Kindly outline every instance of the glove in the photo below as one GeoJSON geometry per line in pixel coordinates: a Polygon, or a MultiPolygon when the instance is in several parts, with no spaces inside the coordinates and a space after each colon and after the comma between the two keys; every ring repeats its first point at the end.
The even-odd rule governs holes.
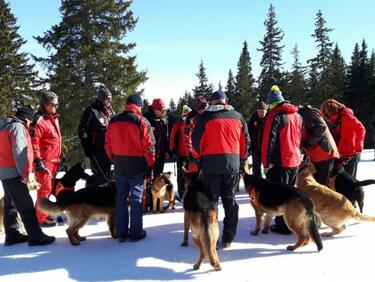
{"type": "Polygon", "coordinates": [[[41,158],[37,158],[36,160],[35,158],[35,170],[38,172],[47,172],[47,169],[45,167],[41,158]]]}
{"type": "Polygon", "coordinates": [[[147,182],[151,181],[152,177],[152,173],[153,169],[152,167],[147,167],[145,174],[145,179],[147,182]]]}
{"type": "Polygon", "coordinates": [[[307,149],[311,148],[313,146],[307,141],[303,141],[302,146],[307,149]]]}

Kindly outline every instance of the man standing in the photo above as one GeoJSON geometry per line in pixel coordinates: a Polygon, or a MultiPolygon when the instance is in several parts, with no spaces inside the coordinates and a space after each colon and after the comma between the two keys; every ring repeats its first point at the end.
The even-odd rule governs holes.
{"type": "Polygon", "coordinates": [[[88,107],[84,111],[78,130],[78,134],[85,154],[90,160],[91,167],[94,177],[94,182],[100,184],[108,182],[111,177],[111,163],[104,149],[105,135],[109,121],[115,114],[111,106],[112,98],[111,93],[102,83],[97,90],[97,99],[88,107]]]}
{"type": "Polygon", "coordinates": [[[34,117],[34,113],[30,106],[24,106],[17,109],[16,114],[7,118],[0,119],[0,146],[1,150],[0,159],[0,177],[4,190],[4,216],[5,238],[4,246],[8,246],[19,243],[26,242],[31,246],[49,244],[55,241],[55,237],[44,234],[38,224],[35,212],[33,201],[30,195],[27,187],[31,179],[30,173],[32,172],[33,164],[33,154],[30,136],[28,130],[30,124],[34,117]],[[18,229],[17,212],[19,213],[23,222],[28,235],[21,234],[18,229]]]}
{"type": "MultiPolygon", "coordinates": [[[[275,85],[268,94],[266,102],[269,108],[264,127],[262,146],[261,152],[262,156],[262,163],[266,171],[266,176],[269,180],[286,184],[294,185],[296,180],[298,167],[301,161],[302,118],[298,113],[298,107],[291,104],[285,101],[279,88],[275,85]]],[[[282,216],[275,217],[275,224],[270,227],[270,231],[286,234],[291,234],[282,216]]]]}
{"type": "MultiPolygon", "coordinates": [[[[51,194],[55,178],[59,167],[62,154],[62,141],[59,123],[59,115],[57,114],[58,102],[58,97],[53,91],[44,91],[40,96],[39,110],[36,114],[34,120],[31,125],[30,130],[31,140],[33,148],[35,168],[36,180],[41,184],[41,188],[37,192],[37,203],[42,198],[48,198],[51,194]]],[[[43,227],[51,227],[56,225],[56,222],[50,219],[48,214],[41,212],[36,203],[37,216],[39,224],[43,227]]]]}
{"type": "Polygon", "coordinates": [[[141,115],[141,108],[143,104],[141,96],[137,94],[133,94],[128,97],[124,108],[124,112],[112,118],[109,124],[105,139],[105,149],[108,156],[114,163],[116,185],[117,189],[116,214],[115,215],[117,234],[119,238],[119,242],[123,242],[128,239],[133,242],[140,240],[146,237],[146,232],[143,228],[142,196],[144,187],[144,178],[149,179],[151,175],[155,160],[155,151],[154,147],[155,143],[154,137],[150,126],[147,120],[141,115]],[[128,201],[129,192],[130,194],[130,218],[129,220],[128,201]]]}
{"type": "Polygon", "coordinates": [[[265,103],[261,101],[258,106],[257,110],[251,117],[248,123],[248,127],[251,143],[251,147],[250,147],[252,159],[252,166],[253,174],[260,177],[262,176],[261,161],[261,154],[262,138],[264,126],[265,119],[267,112],[267,107],[265,103]]]}
{"type": "Polygon", "coordinates": [[[228,249],[235,237],[238,220],[238,205],[235,200],[235,193],[239,176],[240,166],[246,160],[250,142],[246,122],[240,113],[236,112],[232,106],[226,104],[227,97],[225,93],[221,91],[216,91],[210,97],[210,105],[206,110],[199,118],[192,135],[193,147],[196,152],[199,156],[202,173],[202,182],[208,198],[217,205],[220,195],[223,205],[225,214],[222,239],[223,247],[228,249]]]}
{"type": "Polygon", "coordinates": [[[155,165],[153,171],[153,175],[156,176],[163,172],[164,168],[165,161],[169,159],[169,143],[168,122],[166,116],[166,108],[164,102],[158,98],[153,100],[152,104],[144,115],[151,125],[156,142],[155,147],[155,165]]]}

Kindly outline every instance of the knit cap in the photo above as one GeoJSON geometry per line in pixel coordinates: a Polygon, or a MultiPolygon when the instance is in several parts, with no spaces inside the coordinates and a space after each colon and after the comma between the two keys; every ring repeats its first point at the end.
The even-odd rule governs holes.
{"type": "Polygon", "coordinates": [[[25,105],[27,106],[22,106],[18,108],[15,114],[15,116],[23,120],[26,119],[27,119],[31,121],[35,118],[34,117],[35,113],[30,105],[25,105]]]}
{"type": "Polygon", "coordinates": [[[104,84],[100,84],[98,88],[97,89],[97,96],[100,101],[104,101],[107,98],[112,96],[111,92],[109,90],[104,84]]]}
{"type": "Polygon", "coordinates": [[[185,116],[189,114],[192,110],[189,106],[185,105],[183,105],[182,110],[182,116],[185,116]]]}
{"type": "Polygon", "coordinates": [[[222,91],[219,90],[217,91],[212,94],[211,95],[209,99],[211,101],[216,100],[227,99],[227,98],[226,94],[222,91]]]}
{"type": "Polygon", "coordinates": [[[267,97],[266,104],[271,105],[269,104],[273,104],[277,102],[281,102],[285,101],[283,95],[282,97],[282,93],[277,85],[275,85],[271,87],[271,91],[269,92],[267,97]]]}
{"type": "Polygon", "coordinates": [[[142,98],[139,94],[135,93],[129,96],[128,97],[126,101],[126,104],[130,104],[131,103],[137,105],[138,107],[142,107],[143,106],[143,102],[142,98]]]}
{"type": "Polygon", "coordinates": [[[152,108],[156,110],[160,110],[160,111],[165,109],[165,105],[163,101],[159,98],[157,98],[153,100],[152,104],[152,108]]]}

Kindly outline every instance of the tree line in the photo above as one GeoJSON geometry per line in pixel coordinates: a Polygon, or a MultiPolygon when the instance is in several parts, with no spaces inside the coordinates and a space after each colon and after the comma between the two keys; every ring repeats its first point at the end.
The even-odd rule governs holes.
{"type": "MultiPolygon", "coordinates": [[[[63,0],[60,7],[61,21],[43,34],[33,37],[47,52],[46,57],[40,57],[21,51],[21,47],[27,42],[19,35],[16,19],[5,0],[0,0],[0,98],[0,115],[5,116],[18,106],[24,104],[32,104],[37,107],[41,89],[50,89],[59,95],[59,111],[66,159],[71,163],[84,159],[77,135],[78,122],[84,109],[96,96],[95,83],[100,82],[105,84],[113,94],[113,105],[116,112],[121,112],[124,98],[137,90],[139,86],[147,80],[147,71],[137,69],[136,56],[130,54],[136,45],[126,41],[127,34],[133,31],[138,20],[130,9],[131,1],[111,0],[89,0],[83,1],[63,0]],[[44,68],[46,74],[42,76],[37,73],[30,57],[44,68]]],[[[197,75],[198,83],[191,91],[186,91],[177,102],[171,100],[169,104],[169,117],[173,120],[178,118],[183,104],[193,105],[194,97],[201,95],[207,97],[217,88],[225,90],[232,105],[248,119],[255,109],[259,100],[265,100],[266,95],[273,84],[279,85],[285,98],[296,104],[310,104],[317,107],[326,98],[333,98],[345,103],[368,128],[375,102],[375,51],[369,52],[364,38],[361,44],[356,43],[349,63],[345,62],[338,45],[330,41],[329,34],[334,29],[327,27],[321,10],[317,12],[315,20],[315,29],[312,36],[315,40],[317,54],[304,64],[300,61],[297,43],[291,51],[293,62],[291,70],[284,70],[282,57],[284,32],[278,25],[275,9],[271,4],[264,22],[265,32],[263,39],[259,41],[260,47],[256,50],[262,53],[260,74],[256,77],[252,71],[251,58],[246,40],[243,44],[236,71],[229,70],[226,85],[215,87],[208,79],[204,62],[200,62],[197,75]]],[[[366,145],[370,145],[370,134],[367,134],[366,145]]],[[[145,109],[150,103],[145,99],[145,109]]]]}

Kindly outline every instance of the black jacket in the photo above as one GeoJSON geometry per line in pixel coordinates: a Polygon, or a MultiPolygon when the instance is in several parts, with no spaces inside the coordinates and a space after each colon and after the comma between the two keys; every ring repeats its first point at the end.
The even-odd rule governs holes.
{"type": "Polygon", "coordinates": [[[265,120],[266,120],[266,117],[262,118],[261,119],[256,111],[251,117],[248,123],[248,129],[250,137],[251,143],[250,149],[252,154],[253,155],[259,158],[261,157],[262,138],[265,120]]]}

